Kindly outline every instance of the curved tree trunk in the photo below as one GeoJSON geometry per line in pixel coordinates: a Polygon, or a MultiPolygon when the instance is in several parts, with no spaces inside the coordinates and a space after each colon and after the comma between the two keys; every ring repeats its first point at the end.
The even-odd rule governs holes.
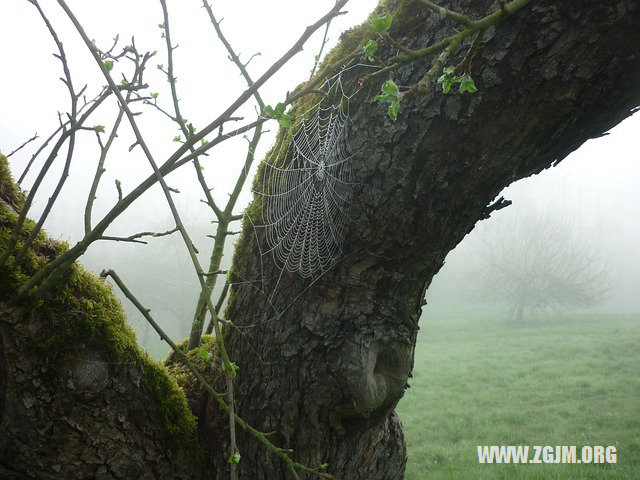
{"type": "MultiPolygon", "coordinates": [[[[373,100],[381,83],[367,84],[351,102],[351,149],[357,152],[354,162],[355,190],[343,259],[310,286],[293,274],[283,274],[273,299],[259,291],[271,292],[280,272],[261,252],[265,245],[247,221],[233,267],[234,285],[227,317],[237,325],[226,336],[231,357],[241,368],[237,379],[238,413],[260,430],[271,433],[274,444],[292,449],[295,460],[311,465],[329,464],[328,470],[341,480],[402,479],[406,457],[401,425],[393,410],[409,380],[424,291],[450,251],[491,209],[486,206],[507,184],[557,163],[588,139],[597,136],[625,118],[640,101],[640,64],[636,47],[640,41],[640,9],[637,0],[556,0],[538,0],[488,33],[474,62],[473,75],[480,91],[473,95],[443,94],[432,91],[404,102],[397,123],[389,122],[384,107],[373,100]]],[[[111,381],[126,393],[119,396],[106,389],[80,395],[64,389],[63,376],[53,376],[49,384],[31,359],[34,345],[39,342],[37,316],[29,312],[22,316],[12,313],[0,317],[0,476],[16,471],[15,478],[92,478],[99,465],[102,478],[136,478],[117,469],[133,465],[148,472],[147,478],[182,478],[166,473],[177,468],[181,476],[200,475],[197,468],[190,472],[183,453],[179,455],[161,439],[158,408],[141,409],[152,396],[150,384],[136,376],[140,364],[118,363],[108,368],[111,381]],[[34,391],[49,387],[57,406],[47,411],[34,391]],[[76,449],[101,455],[98,466],[72,456],[76,449]],[[110,448],[108,456],[97,446],[101,440],[110,448]]],[[[433,15],[414,0],[386,0],[387,9],[397,13],[390,35],[407,46],[416,49],[455,30],[451,22],[433,15]]],[[[238,471],[243,480],[289,478],[279,459],[269,457],[255,440],[240,432],[239,447],[243,457],[238,471]]],[[[201,442],[221,476],[228,465],[221,443],[207,440],[224,438],[225,419],[210,402],[193,401],[192,406],[199,418],[201,442]]],[[[445,5],[475,18],[497,8],[498,2],[486,0],[449,0],[445,5]]],[[[409,85],[419,80],[429,66],[419,61],[393,74],[398,85],[409,85]]],[[[88,349],[86,354],[113,363],[112,353],[88,349]]],[[[347,74],[352,85],[364,73],[355,69],[347,74]]]]}
{"type": "MultiPolygon", "coordinates": [[[[488,32],[474,63],[473,75],[479,89],[474,95],[443,94],[433,90],[403,103],[396,124],[387,119],[385,106],[372,100],[384,79],[364,88],[350,103],[356,188],[343,258],[311,286],[295,274],[281,273],[270,257],[260,255],[268,249],[261,233],[246,222],[243,241],[239,242],[231,279],[235,284],[227,316],[237,327],[228,336],[230,355],[241,367],[237,389],[239,414],[264,432],[274,431],[274,443],[292,449],[295,459],[312,466],[327,463],[337,479],[402,479],[406,455],[401,425],[393,409],[403,394],[411,373],[418,321],[426,288],[451,249],[489,212],[487,206],[507,184],[557,163],[588,139],[597,136],[626,117],[640,101],[640,62],[636,47],[640,38],[638,1],[537,1],[488,32]],[[268,299],[278,281],[278,294],[268,299]]],[[[415,1],[386,2],[389,9],[397,13],[390,35],[411,48],[419,48],[452,32],[452,22],[440,19],[415,1]]],[[[240,473],[245,480],[288,478],[279,460],[266,461],[264,451],[245,435],[239,443],[243,457],[240,473]]],[[[497,1],[446,1],[446,6],[478,18],[497,7],[497,1]]],[[[420,61],[392,74],[398,86],[417,82],[430,66],[420,61]]],[[[347,71],[351,85],[368,71],[347,71]]],[[[252,221],[259,224],[260,212],[254,207],[252,221]]]]}

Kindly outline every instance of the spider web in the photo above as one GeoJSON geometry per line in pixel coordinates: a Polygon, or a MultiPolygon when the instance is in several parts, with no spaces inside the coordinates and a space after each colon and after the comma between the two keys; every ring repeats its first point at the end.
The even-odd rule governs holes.
{"type": "Polygon", "coordinates": [[[348,145],[349,112],[349,96],[343,91],[342,72],[326,82],[322,89],[324,95],[321,101],[301,115],[301,119],[292,125],[293,136],[282,138],[279,145],[266,160],[263,171],[262,191],[255,192],[262,200],[262,224],[255,226],[263,231],[268,248],[262,255],[271,254],[273,260],[281,271],[280,278],[285,271],[298,274],[303,278],[316,279],[329,269],[341,255],[345,238],[352,187],[351,161],[354,155],[348,145]]]}

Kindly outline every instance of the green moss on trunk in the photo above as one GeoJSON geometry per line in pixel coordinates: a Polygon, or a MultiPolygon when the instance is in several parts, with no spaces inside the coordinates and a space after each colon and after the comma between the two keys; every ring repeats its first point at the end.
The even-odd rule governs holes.
{"type": "MultiPolygon", "coordinates": [[[[202,452],[198,442],[195,418],[188,407],[184,392],[162,366],[153,360],[138,345],[134,333],[127,323],[124,311],[109,285],[77,263],[73,263],[55,287],[40,300],[28,299],[19,307],[28,315],[35,315],[43,325],[36,338],[30,339],[34,352],[50,365],[62,364],[67,359],[74,356],[81,346],[99,352],[115,364],[126,364],[141,371],[150,391],[158,420],[168,449],[187,450],[194,462],[202,463],[202,452]]],[[[67,243],[50,240],[42,230],[37,236],[27,254],[18,266],[14,263],[14,254],[0,268],[0,302],[8,302],[18,290],[36,271],[68,248],[67,243]]],[[[24,202],[24,195],[13,181],[6,158],[0,154],[0,253],[4,251],[18,217],[17,212],[24,202]]],[[[16,251],[20,249],[35,225],[33,221],[27,220],[22,229],[16,251]]]]}

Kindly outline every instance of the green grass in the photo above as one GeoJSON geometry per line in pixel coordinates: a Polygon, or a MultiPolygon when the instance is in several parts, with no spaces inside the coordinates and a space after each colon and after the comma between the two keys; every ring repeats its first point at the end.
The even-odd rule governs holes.
{"type": "Polygon", "coordinates": [[[423,318],[416,348],[415,366],[409,389],[397,409],[404,426],[409,455],[406,480],[441,479],[640,479],[640,315],[583,315],[560,319],[542,319],[523,325],[516,325],[488,316],[448,315],[429,312],[423,318]],[[478,463],[476,445],[576,445],[579,458],[581,446],[588,445],[614,445],[617,449],[617,464],[482,465],[478,463]]]}

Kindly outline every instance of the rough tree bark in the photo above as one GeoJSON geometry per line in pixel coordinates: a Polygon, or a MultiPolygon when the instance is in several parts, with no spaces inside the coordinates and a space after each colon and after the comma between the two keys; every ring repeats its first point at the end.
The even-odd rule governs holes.
{"type": "MultiPolygon", "coordinates": [[[[162,478],[203,479],[202,451],[198,443],[195,419],[189,410],[184,394],[163,368],[141,351],[135,341],[135,336],[126,324],[123,310],[108,286],[76,263],[46,299],[16,308],[7,303],[21,274],[11,267],[0,268],[0,479],[158,479],[162,478]]],[[[6,158],[0,154],[0,245],[5,245],[24,200],[9,176],[6,158]]],[[[33,271],[67,247],[39,233],[27,258],[27,269],[33,271]]],[[[29,222],[23,232],[22,242],[34,224],[29,222]]]]}
{"type": "MultiPolygon", "coordinates": [[[[236,325],[226,336],[231,356],[241,367],[237,381],[238,413],[260,430],[276,432],[270,437],[276,444],[293,449],[295,459],[311,465],[327,464],[337,479],[400,479],[403,475],[406,454],[401,425],[394,411],[410,376],[422,299],[428,286],[449,251],[489,212],[487,205],[507,184],[557,163],[589,138],[596,137],[625,118],[640,102],[640,62],[636,48],[640,40],[640,7],[637,0],[554,0],[538,0],[488,33],[474,62],[473,75],[480,90],[475,95],[444,95],[433,90],[403,103],[397,123],[390,123],[382,106],[372,100],[381,83],[370,83],[351,102],[352,130],[349,143],[356,154],[354,168],[356,184],[344,258],[292,303],[292,297],[274,298],[277,320],[265,296],[249,283],[235,285],[227,315],[236,325]]],[[[157,412],[152,409],[145,414],[152,430],[146,432],[139,408],[150,396],[149,388],[134,388],[136,367],[122,364],[108,368],[121,375],[113,381],[126,391],[127,402],[119,408],[128,430],[115,418],[99,418],[89,412],[76,415],[70,427],[44,431],[40,416],[30,416],[21,391],[35,388],[37,368],[28,363],[25,379],[19,362],[29,362],[38,312],[7,313],[0,322],[0,411],[1,419],[0,464],[16,473],[17,478],[92,478],[93,466],[74,459],[76,468],[49,462],[46,476],[37,477],[26,463],[52,457],[42,442],[48,436],[55,445],[69,442],[81,452],[101,452],[92,441],[100,439],[115,449],[119,438],[125,438],[118,455],[101,455],[102,478],[130,478],[111,465],[127,465],[126,456],[135,456],[136,465],[149,465],[148,478],[173,478],[161,470],[164,457],[187,473],[183,458],[175,459],[170,448],[157,438],[157,412]],[[20,430],[10,427],[19,414],[23,420],[20,430]],[[34,441],[25,430],[31,424],[39,439],[34,441]],[[147,438],[151,443],[146,455],[138,455],[147,438]]],[[[454,26],[410,0],[387,0],[384,8],[397,14],[390,35],[407,46],[417,48],[453,31],[454,26]]],[[[190,402],[199,420],[201,443],[220,474],[226,469],[226,456],[219,440],[224,438],[225,422],[212,402],[200,397],[190,402]]],[[[288,479],[280,460],[266,457],[263,447],[241,432],[239,441],[242,457],[239,472],[242,479],[288,479]]],[[[270,262],[262,262],[252,228],[247,224],[236,254],[232,280],[278,277],[279,272],[270,262]]],[[[50,413],[53,425],[62,425],[68,412],[85,407],[86,397],[65,390],[58,375],[49,386],[62,403],[50,413]]],[[[449,0],[445,6],[477,17],[499,5],[493,0],[449,0]]],[[[406,66],[393,75],[399,85],[415,84],[429,67],[424,61],[406,66]]],[[[299,293],[303,284],[295,275],[283,275],[278,291],[299,293]]],[[[91,397],[92,407],[116,411],[104,388],[91,397]]],[[[360,33],[358,28],[341,40],[343,45],[352,44],[360,33]]],[[[352,69],[348,79],[353,82],[365,74],[352,69]]],[[[87,355],[109,355],[89,349],[87,355]]]]}

